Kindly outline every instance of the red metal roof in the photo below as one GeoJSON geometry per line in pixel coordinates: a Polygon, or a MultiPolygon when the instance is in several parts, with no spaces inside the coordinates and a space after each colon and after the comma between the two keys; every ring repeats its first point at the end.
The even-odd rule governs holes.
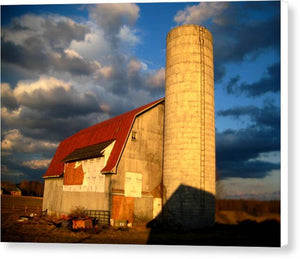
{"type": "Polygon", "coordinates": [[[115,140],[114,146],[106,165],[102,170],[102,172],[114,172],[114,170],[124,146],[133,123],[136,116],[158,104],[164,101],[164,98],[158,100],[123,114],[90,127],[84,129],[64,140],[60,143],[52,160],[43,178],[54,177],[58,177],[63,174],[64,164],[63,159],[75,150],[81,148],[101,143],[110,140],[115,140]]]}

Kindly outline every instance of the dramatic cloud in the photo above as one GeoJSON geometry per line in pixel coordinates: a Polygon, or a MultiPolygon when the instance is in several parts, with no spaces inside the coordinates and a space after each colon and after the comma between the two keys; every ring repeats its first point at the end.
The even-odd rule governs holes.
{"type": "Polygon", "coordinates": [[[70,49],[68,53],[68,48],[72,41],[79,42],[85,39],[85,35],[89,33],[90,29],[88,26],[76,23],[71,19],[59,16],[47,16],[43,17],[34,15],[25,15],[19,18],[15,18],[10,26],[4,27],[1,38],[2,60],[4,67],[10,64],[27,69],[27,70],[45,73],[50,70],[54,70],[68,72],[75,75],[88,75],[93,73],[97,68],[97,64],[81,57],[78,55],[70,55],[70,49]]]}
{"type": "Polygon", "coordinates": [[[222,179],[230,177],[249,178],[263,178],[267,176],[270,172],[272,170],[280,169],[280,163],[275,163],[256,161],[228,161],[224,162],[219,162],[219,167],[222,167],[217,169],[222,179]]]}
{"type": "Polygon", "coordinates": [[[4,160],[6,161],[2,161],[1,166],[1,171],[2,179],[5,177],[6,180],[10,181],[15,182],[17,178],[19,184],[22,180],[27,180],[29,179],[35,181],[41,181],[41,177],[45,171],[45,169],[43,168],[38,168],[38,169],[27,167],[29,166],[22,165],[22,161],[16,161],[16,159],[8,158],[4,160]]]}
{"type": "Polygon", "coordinates": [[[280,168],[280,164],[267,161],[257,160],[260,156],[260,154],[277,151],[280,151],[280,109],[271,103],[266,103],[262,109],[252,106],[231,108],[227,110],[219,111],[217,116],[231,116],[239,120],[243,116],[249,117],[252,124],[247,128],[236,130],[226,130],[223,132],[216,134],[216,146],[217,170],[222,178],[230,177],[253,178],[263,178],[272,170],[280,168]]]}
{"type": "Polygon", "coordinates": [[[174,19],[179,24],[193,23],[204,26],[210,30],[214,36],[214,52],[215,78],[216,82],[220,82],[226,73],[225,67],[228,63],[241,62],[251,59],[255,60],[260,54],[267,50],[274,50],[279,54],[280,42],[280,28],[279,7],[280,2],[268,2],[268,12],[264,9],[246,3],[218,3],[201,3],[197,5],[192,5],[185,8],[185,10],[178,12],[174,19]],[[253,18],[247,10],[250,7],[255,10],[256,14],[263,14],[262,18],[253,20],[253,18]]]}
{"type": "Polygon", "coordinates": [[[268,92],[279,92],[280,90],[280,63],[276,63],[267,68],[267,71],[263,77],[256,82],[251,84],[244,83],[240,83],[240,77],[238,76],[232,78],[226,87],[227,93],[232,94],[240,94],[244,93],[249,97],[254,97],[259,96],[268,92]]]}
{"type": "Polygon", "coordinates": [[[126,24],[131,26],[135,23],[139,16],[139,11],[140,11],[139,7],[135,4],[131,3],[127,3],[123,4],[101,4],[89,7],[90,17],[98,23],[100,27],[104,29],[104,31],[111,35],[117,35],[122,27],[126,24]]]}
{"type": "Polygon", "coordinates": [[[14,94],[20,105],[22,105],[32,109],[42,110],[47,111],[48,114],[54,115],[60,117],[64,117],[74,115],[88,114],[92,112],[100,112],[100,108],[98,102],[94,93],[90,92],[80,93],[70,84],[52,77],[42,77],[37,81],[33,82],[21,81],[14,90],[14,94]]]}
{"type": "Polygon", "coordinates": [[[17,108],[18,108],[18,102],[14,95],[13,91],[7,83],[3,83],[2,85],[1,83],[1,105],[13,110],[17,108]]]}
{"type": "Polygon", "coordinates": [[[58,143],[56,143],[45,141],[37,140],[30,138],[22,136],[22,134],[16,129],[1,133],[3,134],[3,139],[1,142],[1,149],[3,153],[3,155],[8,155],[14,153],[22,152],[29,153],[34,153],[38,151],[53,151],[58,145],[58,143]]]}
{"type": "Polygon", "coordinates": [[[89,27],[75,22],[68,18],[56,15],[39,16],[30,14],[28,15],[24,15],[18,18],[14,18],[11,24],[3,30],[2,35],[5,41],[13,42],[18,45],[22,45],[27,47],[38,52],[39,49],[35,49],[37,47],[43,47],[45,50],[47,47],[51,47],[51,49],[62,49],[67,47],[74,40],[80,41],[84,39],[85,35],[89,32],[89,27]],[[41,45],[44,43],[46,46],[41,45]]]}
{"type": "Polygon", "coordinates": [[[241,119],[242,116],[246,116],[250,118],[250,122],[251,120],[257,127],[261,128],[265,126],[269,126],[275,128],[279,128],[280,126],[280,111],[279,107],[274,105],[272,102],[266,101],[262,109],[255,106],[251,106],[235,107],[225,110],[221,110],[217,112],[217,115],[222,116],[229,116],[233,117],[237,119],[241,119]]]}
{"type": "Polygon", "coordinates": [[[98,99],[95,93],[88,90],[81,92],[77,91],[78,87],[70,83],[51,77],[42,76],[36,81],[20,81],[13,90],[8,84],[4,84],[3,90],[6,95],[10,97],[7,101],[2,103],[2,130],[13,130],[17,129],[20,133],[26,137],[44,140],[59,141],[81,129],[96,123],[108,117],[101,108],[101,104],[98,99]],[[7,102],[12,99],[14,105],[12,110],[12,102],[7,102]]]}

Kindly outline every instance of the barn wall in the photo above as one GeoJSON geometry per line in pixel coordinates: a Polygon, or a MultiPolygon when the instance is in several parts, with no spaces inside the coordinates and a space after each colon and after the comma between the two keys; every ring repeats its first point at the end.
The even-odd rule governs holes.
{"type": "MultiPolygon", "coordinates": [[[[123,196],[125,200],[130,200],[132,195],[125,194],[131,192],[127,190],[125,179],[128,180],[128,174],[126,179],[126,172],[127,173],[140,174],[142,185],[140,197],[134,197],[134,203],[130,202],[124,202],[128,204],[128,211],[132,210],[129,206],[133,206],[134,219],[139,220],[151,220],[153,217],[153,197],[159,198],[161,195],[160,190],[162,178],[162,165],[163,143],[163,130],[164,104],[160,104],[137,117],[134,123],[130,134],[117,168],[117,174],[112,176],[112,191],[113,195],[123,196]],[[135,136],[135,140],[132,140],[132,131],[135,136]]],[[[121,220],[122,215],[116,213],[121,220]]],[[[133,187],[138,187],[134,182],[133,187]]],[[[113,206],[113,210],[118,208],[113,206]]]]}
{"type": "Polygon", "coordinates": [[[102,168],[106,165],[108,158],[114,145],[114,142],[105,148],[103,157],[89,159],[67,163],[65,167],[64,177],[58,178],[51,178],[45,179],[45,185],[43,209],[48,209],[48,214],[68,214],[80,207],[81,209],[90,210],[105,210],[109,211],[111,206],[111,199],[110,175],[102,175],[100,172],[102,168]]]}
{"type": "Polygon", "coordinates": [[[50,214],[50,215],[61,211],[62,198],[63,188],[63,177],[58,177],[60,178],[51,178],[45,179],[44,189],[43,206],[43,210],[47,209],[47,213],[50,214]]]}
{"type": "Polygon", "coordinates": [[[109,210],[110,206],[110,202],[109,191],[110,185],[109,180],[110,176],[105,176],[105,185],[104,192],[80,191],[63,191],[62,196],[62,207],[61,212],[64,214],[68,214],[74,210],[78,207],[79,207],[86,210],[109,210]]]}
{"type": "MultiPolygon", "coordinates": [[[[105,153],[104,157],[95,158],[79,161],[72,163],[68,163],[74,168],[68,168],[72,173],[80,168],[83,174],[83,179],[81,180],[81,184],[78,184],[75,178],[72,183],[64,181],[62,198],[62,204],[61,213],[68,214],[77,208],[80,208],[86,210],[110,210],[110,175],[102,175],[100,172],[105,165],[112,149],[114,143],[105,149],[104,153],[105,153]]],[[[65,174],[68,167],[66,165],[65,170],[65,174]]]]}

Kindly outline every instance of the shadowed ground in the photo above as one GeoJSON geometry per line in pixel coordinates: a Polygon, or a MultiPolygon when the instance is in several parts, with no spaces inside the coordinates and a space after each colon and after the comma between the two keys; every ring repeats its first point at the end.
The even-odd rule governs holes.
{"type": "MultiPolygon", "coordinates": [[[[180,185],[171,197],[163,206],[162,211],[157,217],[146,225],[150,230],[147,244],[174,245],[194,245],[229,246],[280,246],[280,225],[279,220],[275,220],[269,219],[260,221],[256,221],[257,217],[253,220],[246,220],[241,218],[240,222],[233,222],[236,224],[214,224],[215,218],[215,199],[213,195],[207,192],[185,185],[180,185]],[[205,206],[201,206],[200,200],[203,196],[205,201],[205,206]]],[[[224,214],[218,213],[219,218],[223,217],[228,220],[224,214]]],[[[220,222],[226,222],[225,220],[220,222]]]]}
{"type": "Polygon", "coordinates": [[[204,228],[200,230],[188,231],[185,232],[181,231],[162,231],[158,229],[152,229],[149,234],[148,244],[183,245],[194,245],[217,246],[263,246],[276,247],[280,246],[280,223],[275,220],[269,220],[258,223],[254,221],[247,220],[235,225],[217,224],[214,227],[204,228]]]}

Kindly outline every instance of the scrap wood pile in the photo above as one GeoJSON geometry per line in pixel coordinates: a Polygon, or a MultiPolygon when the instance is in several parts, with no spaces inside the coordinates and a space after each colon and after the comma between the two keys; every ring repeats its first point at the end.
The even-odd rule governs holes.
{"type": "Polygon", "coordinates": [[[84,216],[78,217],[62,215],[61,217],[52,217],[42,214],[31,213],[29,214],[19,216],[17,220],[15,220],[19,223],[26,224],[37,224],[44,223],[50,225],[52,225],[58,228],[66,228],[70,230],[76,230],[93,229],[97,223],[96,219],[88,216],[84,216]]]}
{"type": "Polygon", "coordinates": [[[51,224],[54,225],[57,227],[65,227],[71,230],[91,229],[96,225],[97,221],[93,218],[87,216],[83,217],[78,217],[64,216],[63,214],[63,216],[57,219],[55,218],[53,218],[48,221],[50,225],[51,224]]]}

